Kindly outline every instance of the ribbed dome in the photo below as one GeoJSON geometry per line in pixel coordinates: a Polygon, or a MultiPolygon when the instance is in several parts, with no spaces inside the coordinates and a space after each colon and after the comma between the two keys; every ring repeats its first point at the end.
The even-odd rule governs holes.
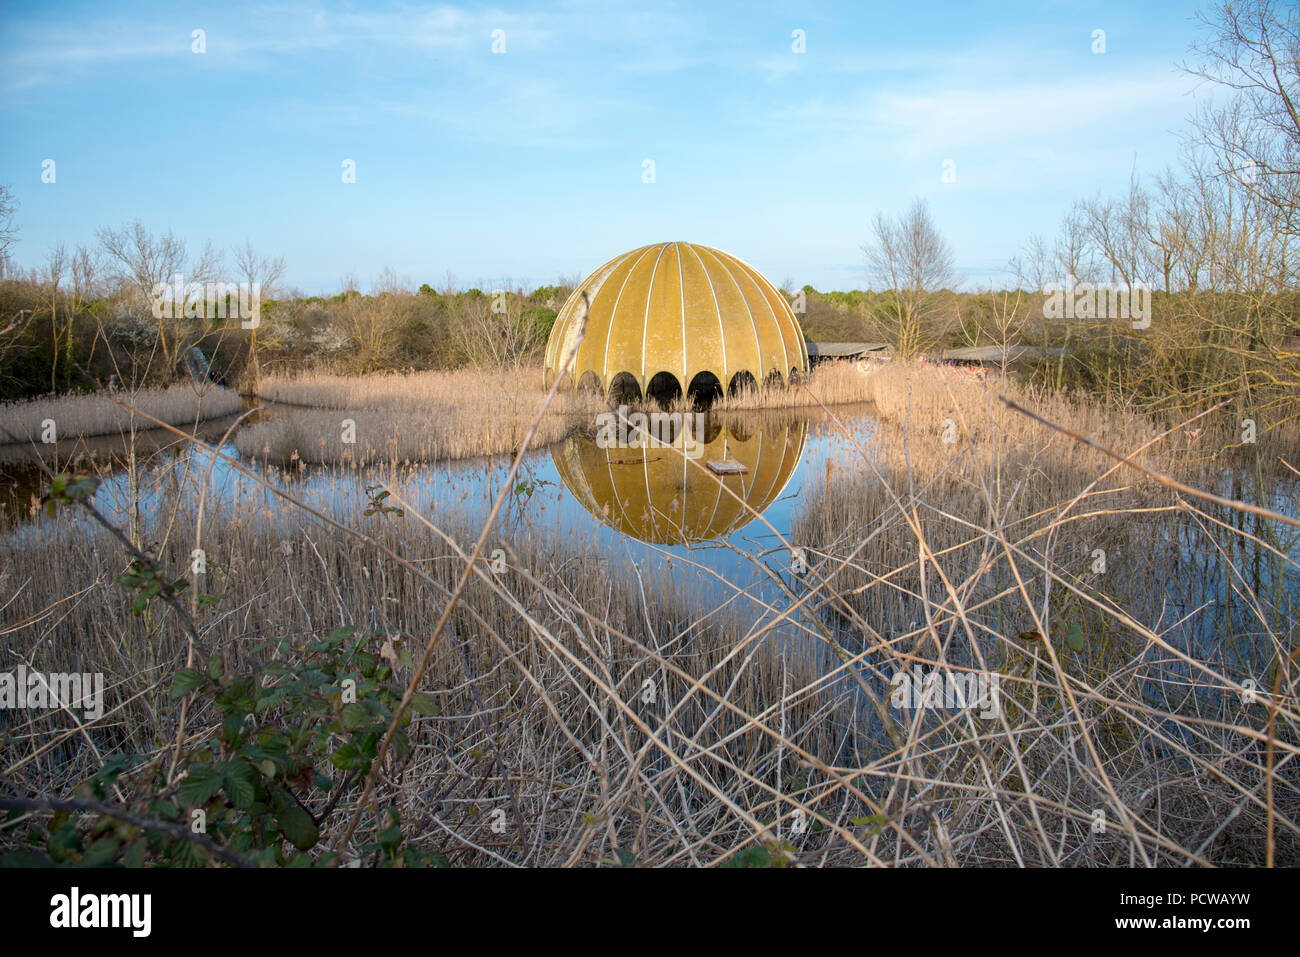
{"type": "Polygon", "coordinates": [[[577,432],[551,450],[559,476],[576,499],[601,522],[625,534],[656,544],[680,545],[722,537],[749,524],[754,516],[722,488],[723,484],[759,513],[779,497],[798,466],[806,440],[807,426],[800,418],[782,423],[732,420],[725,426],[715,420],[698,440],[703,447],[699,458],[691,462],[681,452],[680,436],[672,448],[601,448],[594,439],[577,432]],[[703,467],[709,460],[733,458],[747,467],[747,473],[717,477],[703,467]]]}
{"type": "Polygon", "coordinates": [[[551,383],[574,347],[583,316],[582,292],[589,294],[590,308],[585,337],[570,371],[575,385],[590,384],[607,393],[617,383],[620,390],[634,382],[641,396],[649,389],[656,395],[730,387],[739,373],[749,374],[757,384],[775,374],[784,383],[808,368],[807,348],[800,327],[785,297],[755,268],[719,250],[690,243],[669,242],[645,246],[616,257],[585,278],[559,312],[548,343],[545,362],[547,383],[551,383]]]}

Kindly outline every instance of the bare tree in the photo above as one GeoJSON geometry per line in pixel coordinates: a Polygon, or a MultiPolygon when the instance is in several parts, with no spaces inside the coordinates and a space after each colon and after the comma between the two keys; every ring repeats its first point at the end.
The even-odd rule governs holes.
{"type": "Polygon", "coordinates": [[[1013,270],[1022,282],[1028,282],[1033,290],[1040,291],[1055,278],[1051,274],[1051,252],[1047,240],[1040,234],[1031,234],[1024,244],[1020,255],[1012,259],[1011,264],[1013,270]]]}
{"type": "Polygon", "coordinates": [[[1097,198],[1076,203],[1077,222],[1092,250],[1100,255],[1109,272],[1109,281],[1131,287],[1148,279],[1145,273],[1150,262],[1148,243],[1151,233],[1148,197],[1134,173],[1130,180],[1128,194],[1121,198],[1097,198]]]}
{"type": "MultiPolygon", "coordinates": [[[[180,275],[186,283],[203,283],[216,279],[221,267],[221,256],[208,242],[199,255],[187,263],[187,248],[185,243],[171,232],[155,235],[139,219],[119,229],[101,228],[97,235],[106,256],[117,268],[116,279],[145,310],[149,311],[157,289],[171,282],[174,276],[180,275]]],[[[169,375],[175,372],[180,356],[207,333],[213,317],[202,315],[198,323],[186,321],[184,303],[175,303],[174,308],[153,316],[158,346],[169,375]]]]}
{"type": "MultiPolygon", "coordinates": [[[[8,251],[16,240],[18,229],[14,226],[13,220],[18,205],[9,186],[0,184],[0,278],[10,278],[13,270],[8,251]]],[[[25,334],[35,315],[34,310],[21,309],[15,315],[0,317],[0,359],[3,359],[25,334]]]]}
{"type": "MultiPolygon", "coordinates": [[[[1005,375],[1010,364],[1019,356],[1025,329],[1031,314],[1031,304],[1036,301],[1034,294],[1026,288],[1025,264],[1018,257],[1010,260],[1009,265],[1013,278],[1009,288],[998,289],[991,284],[985,294],[974,299],[966,310],[958,312],[963,339],[972,347],[990,345],[998,347],[1000,372],[1005,375]]],[[[1036,248],[1039,252],[1043,252],[1042,242],[1039,238],[1036,248]]]]}
{"type": "Polygon", "coordinates": [[[903,359],[912,358],[936,344],[942,338],[943,293],[953,282],[953,253],[934,223],[925,202],[917,199],[907,211],[893,220],[878,212],[872,223],[873,239],[862,247],[869,277],[876,288],[893,291],[892,302],[887,305],[887,320],[894,333],[896,354],[903,359]]]}
{"type": "Polygon", "coordinates": [[[13,224],[13,218],[17,209],[17,202],[14,198],[10,187],[6,185],[0,185],[0,260],[7,264],[8,258],[8,250],[16,239],[18,230],[13,224]]]}
{"type": "Polygon", "coordinates": [[[369,297],[350,289],[346,294],[344,301],[336,307],[339,325],[351,349],[349,360],[352,367],[363,372],[375,371],[388,367],[395,351],[395,341],[400,322],[404,316],[403,297],[391,295],[369,297]]]}
{"type": "Polygon", "coordinates": [[[1200,61],[1183,69],[1219,87],[1227,97],[1203,106],[1193,120],[1201,141],[1214,150],[1221,173],[1236,180],[1278,213],[1289,233],[1300,231],[1300,8],[1293,2],[1279,4],[1269,0],[1226,1],[1215,7],[1213,18],[1200,16],[1212,34],[1208,41],[1195,47],[1200,61]]]}
{"type": "Polygon", "coordinates": [[[58,310],[59,290],[68,261],[68,254],[64,244],[60,241],[51,250],[46,262],[44,280],[49,295],[52,344],[50,379],[50,394],[57,392],[57,372],[62,332],[58,325],[58,310]]]}
{"type": "MultiPolygon", "coordinates": [[[[79,245],[69,259],[70,286],[67,299],[68,313],[64,331],[64,357],[65,389],[70,386],[73,363],[73,345],[74,325],[77,316],[87,302],[98,294],[100,264],[98,250],[79,245]]],[[[96,340],[92,341],[91,355],[93,355],[96,340]]]]}
{"type": "Polygon", "coordinates": [[[1054,277],[1055,281],[1063,282],[1069,277],[1092,282],[1095,278],[1094,254],[1084,213],[1077,202],[1068,214],[1063,217],[1059,235],[1054,245],[1054,255],[1061,275],[1054,277]]]}
{"type": "Polygon", "coordinates": [[[386,266],[381,272],[372,285],[371,291],[372,295],[397,294],[409,295],[413,293],[413,285],[409,277],[400,276],[391,266],[386,266]]]}
{"type": "Polygon", "coordinates": [[[236,276],[239,281],[258,286],[264,298],[274,298],[278,284],[284,275],[285,267],[283,256],[272,256],[259,254],[255,249],[250,238],[243,246],[234,248],[232,254],[236,276]]]}
{"type": "Polygon", "coordinates": [[[509,291],[502,289],[487,295],[460,294],[446,297],[452,334],[460,349],[475,367],[518,371],[542,344],[543,339],[536,326],[522,315],[521,305],[525,297],[520,289],[509,291]]]}
{"type": "MultiPolygon", "coordinates": [[[[274,299],[276,286],[283,276],[285,269],[285,264],[282,256],[265,256],[258,253],[253,246],[251,239],[247,239],[244,245],[233,250],[233,257],[237,278],[242,282],[247,283],[250,290],[257,289],[261,298],[274,299]]],[[[260,378],[260,369],[257,352],[258,322],[250,328],[250,373],[254,389],[260,378]]]]}

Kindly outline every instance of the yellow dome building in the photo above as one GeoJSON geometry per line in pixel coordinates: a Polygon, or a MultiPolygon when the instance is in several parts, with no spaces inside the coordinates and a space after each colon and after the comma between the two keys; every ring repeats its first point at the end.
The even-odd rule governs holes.
{"type": "Polygon", "coordinates": [[[671,399],[682,394],[708,396],[763,382],[783,385],[808,370],[808,353],[802,331],[784,295],[753,267],[722,251],[691,243],[665,242],[638,248],[610,260],[585,279],[560,309],[548,342],[544,366],[548,387],[560,373],[578,338],[583,317],[582,294],[585,290],[590,302],[586,333],[570,372],[575,386],[593,388],[615,397],[671,399]]]}

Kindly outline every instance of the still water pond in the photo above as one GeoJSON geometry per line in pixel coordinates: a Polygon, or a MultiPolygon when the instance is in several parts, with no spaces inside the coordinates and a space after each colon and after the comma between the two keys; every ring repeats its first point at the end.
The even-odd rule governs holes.
{"type": "MultiPolygon", "coordinates": [[[[702,611],[723,609],[745,627],[789,605],[793,557],[780,539],[791,543],[796,514],[812,490],[838,471],[858,473],[881,454],[881,430],[869,407],[837,408],[834,423],[822,412],[704,417],[689,461],[677,449],[608,446],[594,426],[575,432],[559,444],[527,453],[498,523],[499,541],[489,540],[488,551],[525,542],[573,547],[576,555],[598,554],[610,578],[639,583],[644,593],[702,611]],[[741,470],[720,479],[707,470],[707,463],[730,460],[741,470]]],[[[1300,556],[1296,535],[1259,545],[1263,530],[1253,525],[1216,541],[1193,523],[1181,521],[1155,524],[1133,523],[1125,532],[1129,551],[1157,567],[1159,588],[1119,587],[1130,613],[1170,637],[1180,631],[1197,657],[1238,656],[1237,636],[1247,636],[1248,657],[1267,652],[1248,604],[1238,599],[1245,585],[1284,616],[1300,595],[1300,576],[1292,563],[1300,556]]],[[[364,468],[306,465],[285,469],[242,456],[228,440],[221,450],[274,486],[351,527],[394,519],[363,517],[381,482],[394,488],[392,504],[416,511],[464,543],[472,542],[511,469],[510,457],[364,468]]],[[[150,464],[131,473],[109,439],[94,443],[108,475],[95,500],[122,526],[131,520],[133,504],[146,519],[181,493],[193,494],[205,481],[210,457],[180,445],[165,446],[156,435],[141,437],[150,464]]],[[[211,515],[220,516],[224,506],[291,533],[301,520],[294,509],[223,460],[213,464],[207,498],[211,515]]],[[[4,521],[10,541],[49,534],[49,524],[35,517],[32,502],[42,488],[43,477],[11,446],[0,459],[4,521]]],[[[1269,480],[1268,505],[1294,514],[1296,482],[1269,480]]],[[[1251,500],[1252,476],[1229,472],[1218,492],[1251,500]]],[[[911,608],[877,624],[881,634],[915,626],[911,608]]],[[[232,420],[204,424],[202,438],[218,443],[232,420]]],[[[273,407],[263,415],[291,417],[303,413],[290,407],[273,407]]],[[[1241,516],[1223,512],[1223,523],[1241,525],[1241,516]]],[[[914,544],[904,561],[916,561],[914,544]]],[[[408,515],[406,528],[420,532],[408,515]]]]}
{"type": "MultiPolygon", "coordinates": [[[[673,449],[606,443],[595,428],[579,431],[554,446],[527,453],[499,524],[510,541],[533,536],[571,546],[595,545],[615,576],[653,580],[659,594],[666,589],[686,601],[729,606],[743,621],[780,595],[772,576],[788,578],[792,557],[777,534],[789,540],[795,509],[813,483],[840,469],[858,469],[876,439],[870,406],[836,410],[842,429],[820,414],[698,416],[687,459],[680,433],[673,449]],[[737,462],[743,471],[719,478],[708,469],[708,462],[737,462]]],[[[404,506],[447,528],[478,528],[507,479],[512,461],[508,456],[360,469],[313,465],[284,469],[242,456],[230,440],[220,450],[311,507],[358,527],[380,481],[391,485],[404,506]]],[[[123,526],[130,520],[133,500],[146,516],[178,490],[202,484],[211,457],[179,445],[152,448],[148,466],[131,475],[112,440],[101,440],[94,450],[110,471],[95,498],[101,510],[123,526]]],[[[207,500],[214,515],[224,507],[265,512],[269,521],[289,527],[290,506],[220,459],[213,465],[207,500]]],[[[4,465],[3,512],[9,535],[18,539],[45,533],[31,506],[44,478],[19,458],[4,465]]],[[[205,423],[201,437],[216,443],[232,420],[205,423]]],[[[301,413],[290,407],[274,407],[264,415],[290,417],[301,413]]]]}

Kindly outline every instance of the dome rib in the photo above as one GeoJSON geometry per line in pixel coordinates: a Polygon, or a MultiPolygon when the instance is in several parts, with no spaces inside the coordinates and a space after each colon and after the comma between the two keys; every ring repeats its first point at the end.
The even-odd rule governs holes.
{"type": "MultiPolygon", "coordinates": [[[[721,311],[718,301],[716,288],[714,287],[713,280],[697,249],[689,244],[687,246],[695,257],[708,284],[718,324],[722,356],[722,368],[723,372],[722,385],[725,392],[729,375],[728,368],[728,360],[727,339],[721,311]]],[[[684,389],[689,387],[685,384],[684,389]]]]}
{"type": "MultiPolygon", "coordinates": [[[[558,369],[568,356],[560,352],[570,336],[570,332],[577,333],[574,323],[578,321],[577,308],[584,290],[588,292],[589,299],[593,299],[608,278],[629,254],[625,253],[610,259],[589,276],[587,280],[573,291],[561,307],[547,347],[546,356],[546,369],[558,369]],[[559,317],[567,317],[557,337],[555,330],[560,329],[561,323],[559,317]]],[[[575,368],[578,361],[575,356],[575,368]]]]}
{"type": "Polygon", "coordinates": [[[632,276],[642,260],[648,255],[652,245],[630,252],[619,258],[623,262],[639,251],[641,254],[631,266],[621,285],[611,311],[604,349],[601,358],[602,375],[604,380],[604,387],[608,390],[610,380],[609,363],[609,347],[616,321],[623,294],[632,276]]]}
{"type": "MultiPolygon", "coordinates": [[[[676,254],[678,267],[679,294],[681,314],[682,364],[682,374],[683,378],[689,375],[690,369],[687,352],[686,308],[685,293],[685,279],[683,274],[680,245],[674,241],[673,246],[676,254]]],[[[680,384],[684,393],[688,385],[687,381],[680,384]]]]}
{"type": "MultiPolygon", "coordinates": [[[[785,331],[767,294],[761,283],[757,282],[754,278],[755,270],[738,260],[728,255],[748,281],[753,282],[758,291],[759,297],[767,308],[772,320],[772,325],[781,343],[782,355],[781,374],[783,381],[788,377],[789,369],[789,352],[786,342],[785,331]]],[[[763,370],[765,374],[769,370],[763,370]]]]}
{"type": "Polygon", "coordinates": [[[642,318],[641,379],[641,390],[644,396],[647,382],[646,351],[648,334],[651,326],[650,305],[654,292],[656,279],[664,252],[668,244],[660,245],[659,251],[652,269],[647,289],[645,306],[642,318]]]}

